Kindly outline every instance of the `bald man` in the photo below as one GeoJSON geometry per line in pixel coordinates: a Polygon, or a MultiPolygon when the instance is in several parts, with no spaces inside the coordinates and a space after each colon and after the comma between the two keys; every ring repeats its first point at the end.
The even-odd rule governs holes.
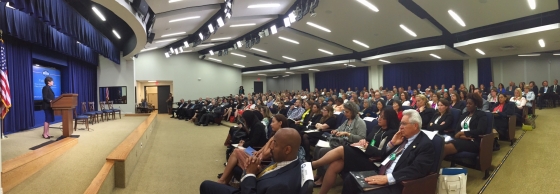
{"type": "Polygon", "coordinates": [[[246,175],[241,178],[240,188],[238,189],[212,181],[205,181],[200,185],[200,194],[229,193],[254,194],[276,194],[299,193],[301,186],[301,164],[298,159],[298,155],[301,139],[299,133],[295,129],[289,128],[283,128],[278,130],[271,140],[270,148],[273,160],[275,162],[266,167],[261,168],[261,159],[253,156],[247,159],[246,175]]]}

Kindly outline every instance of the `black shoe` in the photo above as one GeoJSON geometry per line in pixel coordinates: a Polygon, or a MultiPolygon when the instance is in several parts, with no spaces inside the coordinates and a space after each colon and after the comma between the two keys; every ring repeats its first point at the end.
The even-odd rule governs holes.
{"type": "Polygon", "coordinates": [[[202,124],[198,123],[195,123],[195,125],[200,126],[202,124]]]}
{"type": "Polygon", "coordinates": [[[176,118],[173,116],[171,117],[169,118],[176,118]]]}
{"type": "Polygon", "coordinates": [[[201,126],[208,126],[208,124],[204,124],[201,126]]]}
{"type": "Polygon", "coordinates": [[[217,178],[220,179],[222,177],[223,173],[219,173],[221,174],[218,174],[217,178]]]}

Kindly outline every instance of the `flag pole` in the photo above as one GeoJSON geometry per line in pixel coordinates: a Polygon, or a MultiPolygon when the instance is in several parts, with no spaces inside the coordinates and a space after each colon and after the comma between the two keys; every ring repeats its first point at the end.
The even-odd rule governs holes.
{"type": "MultiPolygon", "coordinates": [[[[4,127],[5,129],[4,121],[4,117],[3,119],[0,115],[0,120],[1,134],[0,138],[3,139],[7,139],[8,137],[4,135],[4,127]]],[[[5,107],[1,108],[0,107],[0,112],[2,112],[3,111],[5,107]]]]}

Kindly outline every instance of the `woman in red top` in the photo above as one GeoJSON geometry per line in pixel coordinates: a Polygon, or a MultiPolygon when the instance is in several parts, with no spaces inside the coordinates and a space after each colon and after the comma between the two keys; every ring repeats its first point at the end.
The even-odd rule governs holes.
{"type": "Polygon", "coordinates": [[[397,114],[399,121],[402,119],[403,115],[403,110],[402,105],[400,101],[393,101],[392,107],[397,113],[397,114]]]}
{"type": "Polygon", "coordinates": [[[507,98],[505,94],[499,94],[498,97],[498,103],[496,103],[492,109],[491,109],[494,114],[494,125],[496,129],[499,134],[499,139],[502,140],[509,140],[509,131],[508,133],[509,127],[508,129],[509,120],[508,116],[514,115],[515,114],[515,110],[516,108],[514,103],[509,103],[509,99],[507,98]]]}

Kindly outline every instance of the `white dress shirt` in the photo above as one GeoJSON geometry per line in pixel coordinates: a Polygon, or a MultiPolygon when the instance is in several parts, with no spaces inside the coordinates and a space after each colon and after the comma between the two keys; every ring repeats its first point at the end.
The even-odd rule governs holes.
{"type": "MultiPolygon", "coordinates": [[[[396,181],[393,176],[392,173],[398,162],[403,153],[404,153],[409,146],[415,139],[421,131],[415,135],[408,139],[402,152],[402,153],[397,156],[391,165],[391,166],[388,167],[386,173],[389,185],[393,185],[397,182],[396,181]]],[[[390,150],[389,145],[388,143],[387,146],[387,150],[390,150]]]]}

